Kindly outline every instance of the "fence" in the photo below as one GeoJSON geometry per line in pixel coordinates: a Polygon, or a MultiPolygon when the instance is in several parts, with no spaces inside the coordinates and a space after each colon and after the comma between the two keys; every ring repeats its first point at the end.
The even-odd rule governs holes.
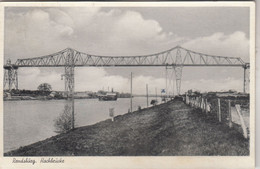
{"type": "Polygon", "coordinates": [[[199,94],[201,95],[187,95],[183,97],[183,101],[184,100],[186,104],[190,105],[191,107],[199,109],[204,112],[208,115],[213,116],[215,119],[224,124],[228,124],[230,128],[235,127],[239,129],[243,134],[244,138],[249,138],[250,134],[249,128],[249,117],[250,113],[249,108],[249,96],[243,97],[232,97],[228,96],[222,97],[216,95],[214,96],[205,95],[199,94]]]}

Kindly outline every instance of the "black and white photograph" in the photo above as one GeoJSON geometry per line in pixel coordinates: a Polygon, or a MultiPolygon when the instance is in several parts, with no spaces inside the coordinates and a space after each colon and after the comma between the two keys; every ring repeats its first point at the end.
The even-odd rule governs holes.
{"type": "Polygon", "coordinates": [[[172,3],[168,5],[157,5],[150,3],[123,5],[108,5],[100,3],[88,5],[33,5],[4,5],[3,10],[3,75],[3,157],[13,157],[11,163],[59,163],[60,157],[136,157],[163,156],[172,157],[193,156],[191,157],[212,156],[252,157],[254,147],[254,93],[255,83],[254,74],[255,70],[254,43],[254,2],[246,2],[235,5],[227,4],[205,5],[201,2],[191,6],[172,3]],[[52,158],[42,158],[39,162],[27,157],[54,157],[52,158]]]}

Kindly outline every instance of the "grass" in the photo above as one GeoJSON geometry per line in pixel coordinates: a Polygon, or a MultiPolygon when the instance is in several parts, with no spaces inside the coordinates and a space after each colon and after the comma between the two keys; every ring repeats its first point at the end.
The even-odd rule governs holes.
{"type": "Polygon", "coordinates": [[[161,105],[115,117],[115,121],[108,120],[100,122],[90,126],[81,127],[67,133],[58,135],[50,138],[18,149],[4,154],[7,156],[68,156],[72,155],[79,156],[214,156],[218,155],[225,156],[244,156],[249,155],[249,140],[244,139],[242,134],[233,128],[230,129],[227,125],[220,123],[214,118],[198,110],[191,108],[180,101],[172,101],[161,105]]]}

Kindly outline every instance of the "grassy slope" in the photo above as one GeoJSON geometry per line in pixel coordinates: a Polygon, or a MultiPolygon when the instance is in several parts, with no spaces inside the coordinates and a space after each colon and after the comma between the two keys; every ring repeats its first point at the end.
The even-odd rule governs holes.
{"type": "Polygon", "coordinates": [[[55,136],[50,138],[5,154],[7,156],[29,156],[34,156],[85,155],[94,156],[98,155],[103,156],[118,155],[116,156],[126,155],[130,156],[135,155],[219,155],[249,155],[249,141],[244,139],[241,133],[222,124],[200,112],[192,109],[182,102],[177,101],[173,103],[171,102],[166,104],[116,117],[114,122],[108,120],[89,126],[78,128],[68,133],[55,136]]]}

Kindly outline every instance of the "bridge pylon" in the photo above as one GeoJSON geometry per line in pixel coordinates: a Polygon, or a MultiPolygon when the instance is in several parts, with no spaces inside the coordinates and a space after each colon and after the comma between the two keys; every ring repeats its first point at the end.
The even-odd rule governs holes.
{"type": "Polygon", "coordinates": [[[181,52],[180,48],[177,48],[176,59],[175,64],[176,62],[176,66],[174,66],[175,73],[176,83],[176,90],[178,95],[180,95],[181,90],[181,86],[182,72],[183,67],[182,64],[182,59],[181,52]]]}
{"type": "Polygon", "coordinates": [[[174,83],[175,75],[175,71],[173,66],[166,66],[166,97],[173,97],[174,95],[174,83]]]}
{"type": "Polygon", "coordinates": [[[65,77],[65,93],[67,97],[67,101],[68,101],[66,105],[68,108],[68,110],[71,110],[72,119],[71,122],[71,129],[74,129],[74,120],[75,122],[74,115],[74,86],[75,88],[74,73],[75,65],[74,58],[75,60],[74,50],[70,49],[68,49],[65,56],[65,74],[61,75],[63,81],[63,77],[65,77]]]}
{"type": "Polygon", "coordinates": [[[10,91],[13,89],[18,89],[18,72],[17,74],[18,67],[11,64],[11,60],[9,59],[4,67],[4,89],[8,89],[10,91]]]}

